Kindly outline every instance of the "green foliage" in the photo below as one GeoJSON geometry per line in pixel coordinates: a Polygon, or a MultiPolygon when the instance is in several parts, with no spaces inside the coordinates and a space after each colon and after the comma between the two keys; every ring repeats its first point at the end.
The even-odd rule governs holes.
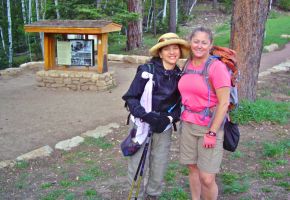
{"type": "Polygon", "coordinates": [[[88,189],[90,190],[87,190],[83,193],[85,193],[85,196],[96,196],[97,194],[96,190],[92,189],[88,189]]]}
{"type": "Polygon", "coordinates": [[[223,173],[219,176],[221,176],[221,178],[223,186],[223,190],[225,194],[230,194],[241,193],[245,192],[249,189],[249,185],[247,179],[246,181],[246,176],[240,176],[239,174],[231,173],[223,173]]]}
{"type": "Polygon", "coordinates": [[[84,170],[83,171],[83,176],[80,177],[80,181],[84,181],[84,182],[93,180],[94,179],[98,177],[102,177],[106,175],[101,169],[99,166],[95,166],[88,168],[84,170]]]}
{"type": "Polygon", "coordinates": [[[232,12],[233,2],[232,0],[221,0],[220,3],[222,4],[222,8],[220,8],[223,12],[228,14],[232,12]]]}
{"type": "Polygon", "coordinates": [[[41,197],[41,200],[53,200],[57,199],[66,193],[68,192],[66,190],[62,190],[58,189],[59,190],[54,190],[45,195],[46,196],[41,197]]]}
{"type": "Polygon", "coordinates": [[[284,141],[272,142],[267,142],[263,144],[263,155],[267,157],[279,157],[284,156],[284,155],[287,151],[288,148],[289,150],[290,144],[290,140],[282,140],[284,141]]]}
{"type": "Polygon", "coordinates": [[[11,66],[15,67],[18,67],[22,64],[30,61],[30,59],[29,55],[22,55],[20,56],[15,56],[13,59],[13,65],[11,66]]]}
{"type": "Polygon", "coordinates": [[[231,152],[230,158],[231,160],[238,159],[244,157],[244,153],[238,150],[236,151],[232,153],[231,152]]]}
{"type": "Polygon", "coordinates": [[[284,124],[288,122],[289,121],[290,113],[290,103],[288,102],[276,102],[269,100],[261,99],[259,99],[254,102],[253,102],[246,100],[241,101],[240,105],[239,106],[236,110],[231,112],[231,116],[234,122],[236,122],[240,124],[246,124],[252,121],[253,122],[260,123],[266,121],[267,121],[280,124],[284,124]]]}
{"type": "Polygon", "coordinates": [[[220,46],[228,47],[230,42],[230,25],[231,24],[227,23],[220,26],[217,26],[214,32],[214,44],[220,46]]]}
{"type": "Polygon", "coordinates": [[[49,188],[53,186],[53,183],[49,182],[41,184],[40,188],[41,186],[41,189],[45,189],[49,188]]]}
{"type": "Polygon", "coordinates": [[[273,178],[277,179],[281,179],[285,176],[284,175],[283,173],[267,170],[264,170],[260,172],[259,171],[259,175],[264,179],[273,178]]]}
{"type": "Polygon", "coordinates": [[[20,174],[15,184],[15,187],[18,189],[25,189],[28,185],[27,181],[28,175],[27,173],[24,173],[20,174]]]}
{"type": "Polygon", "coordinates": [[[77,184],[75,181],[67,180],[61,180],[59,183],[59,185],[66,188],[69,187],[73,186],[77,184]]]}
{"type": "Polygon", "coordinates": [[[189,198],[188,194],[180,187],[174,187],[172,190],[168,191],[164,191],[159,198],[159,200],[188,200],[189,198]]]}
{"type": "Polygon", "coordinates": [[[98,138],[87,137],[89,138],[85,138],[85,142],[82,144],[86,145],[91,146],[97,145],[96,146],[102,149],[108,149],[113,147],[113,144],[109,142],[106,138],[102,137],[98,138]]]}
{"type": "Polygon", "coordinates": [[[29,162],[24,160],[20,160],[22,161],[17,161],[15,167],[18,169],[25,169],[29,167],[29,162]]]}
{"type": "Polygon", "coordinates": [[[101,19],[105,17],[101,14],[100,10],[99,10],[95,8],[90,5],[83,5],[81,4],[76,6],[76,10],[78,14],[76,19],[81,20],[86,20],[93,19],[91,20],[101,19]]]}
{"type": "Polygon", "coordinates": [[[278,185],[277,186],[285,188],[287,191],[290,191],[290,182],[288,182],[284,181],[286,182],[282,181],[277,183],[274,185],[278,185]]]}
{"type": "Polygon", "coordinates": [[[284,10],[289,11],[290,11],[290,1],[288,0],[278,0],[277,3],[278,7],[284,10]]]}
{"type": "Polygon", "coordinates": [[[280,46],[285,44],[289,42],[290,40],[289,38],[281,38],[281,35],[284,34],[289,34],[290,32],[290,25],[289,20],[290,22],[290,16],[278,16],[275,18],[269,18],[267,21],[266,25],[266,29],[264,41],[264,45],[269,45],[273,43],[277,43],[280,46]]]}
{"type": "Polygon", "coordinates": [[[69,192],[65,194],[64,199],[65,200],[74,200],[75,198],[75,194],[71,192],[69,192]]]}

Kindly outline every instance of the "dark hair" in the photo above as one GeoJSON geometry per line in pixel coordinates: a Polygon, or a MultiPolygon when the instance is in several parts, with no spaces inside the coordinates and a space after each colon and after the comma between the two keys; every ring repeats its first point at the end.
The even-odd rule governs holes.
{"type": "Polygon", "coordinates": [[[204,32],[208,34],[209,39],[212,44],[213,40],[213,34],[211,30],[211,29],[203,27],[199,27],[194,29],[193,30],[191,33],[189,37],[189,41],[191,41],[193,37],[194,37],[197,32],[204,32]]]}

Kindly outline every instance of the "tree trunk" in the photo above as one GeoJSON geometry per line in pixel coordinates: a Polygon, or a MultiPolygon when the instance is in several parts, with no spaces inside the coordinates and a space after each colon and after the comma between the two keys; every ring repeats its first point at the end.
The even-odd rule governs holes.
{"type": "Polygon", "coordinates": [[[213,0],[213,9],[216,9],[217,7],[218,1],[217,0],[213,0]]]}
{"type": "Polygon", "coordinates": [[[28,12],[28,21],[30,25],[32,21],[32,0],[29,0],[29,4],[28,7],[29,5],[28,12]]]}
{"type": "Polygon", "coordinates": [[[11,15],[10,4],[10,0],[7,0],[7,11],[8,27],[8,35],[9,51],[8,57],[9,59],[9,67],[12,67],[13,57],[13,48],[12,27],[11,15]]]}
{"type": "Polygon", "coordinates": [[[96,0],[96,7],[99,8],[101,7],[101,0],[96,0]]]}
{"type": "Polygon", "coordinates": [[[256,98],[257,83],[260,63],[265,29],[265,25],[267,18],[269,7],[270,0],[260,0],[262,1],[252,0],[244,1],[238,0],[234,0],[233,11],[231,23],[231,36],[230,47],[237,51],[238,59],[238,65],[241,73],[241,77],[239,89],[239,95],[241,99],[246,99],[254,101],[256,98]]]}
{"type": "Polygon", "coordinates": [[[156,7],[155,2],[156,4],[155,0],[153,0],[153,12],[152,10],[153,14],[152,16],[153,20],[153,33],[155,37],[156,35],[156,7]]]}
{"type": "Polygon", "coordinates": [[[2,46],[5,54],[6,54],[5,41],[4,40],[2,28],[0,25],[0,35],[2,42],[2,46]]]}
{"type": "Polygon", "coordinates": [[[58,5],[58,0],[54,0],[55,5],[56,9],[57,20],[58,19],[60,19],[60,15],[58,5]]]}
{"type": "Polygon", "coordinates": [[[176,32],[176,0],[170,0],[169,6],[170,10],[169,25],[169,32],[177,33],[176,32]]]}
{"type": "MultiPolygon", "coordinates": [[[[40,39],[41,48],[42,52],[42,56],[44,59],[44,37],[43,33],[39,33],[40,39]]],[[[39,4],[38,0],[35,0],[36,12],[37,21],[41,20],[40,19],[39,8],[39,4]]]]}
{"type": "Polygon", "coordinates": [[[149,1],[151,2],[149,9],[148,7],[148,12],[146,26],[146,31],[148,31],[150,26],[150,22],[151,18],[150,19],[151,15],[151,11],[153,6],[152,3],[153,0],[149,1]]]}
{"type": "Polygon", "coordinates": [[[176,20],[175,21],[177,26],[178,18],[178,0],[174,0],[176,1],[176,8],[175,6],[176,12],[175,10],[176,14],[176,20]]]}
{"type": "Polygon", "coordinates": [[[188,14],[189,15],[190,15],[194,6],[196,5],[197,1],[198,0],[193,0],[192,6],[191,4],[188,14]]]}
{"type": "Polygon", "coordinates": [[[167,7],[167,0],[164,0],[164,4],[163,11],[162,21],[164,22],[166,18],[166,13],[167,9],[166,11],[167,7]]]}
{"type": "Polygon", "coordinates": [[[127,39],[127,50],[131,50],[142,46],[142,4],[141,0],[128,0],[128,11],[130,12],[134,12],[138,14],[139,14],[139,18],[137,20],[129,22],[128,24],[127,39]]]}
{"type": "Polygon", "coordinates": [[[22,11],[22,15],[24,24],[28,23],[27,22],[26,17],[25,4],[24,0],[21,0],[22,11]]]}

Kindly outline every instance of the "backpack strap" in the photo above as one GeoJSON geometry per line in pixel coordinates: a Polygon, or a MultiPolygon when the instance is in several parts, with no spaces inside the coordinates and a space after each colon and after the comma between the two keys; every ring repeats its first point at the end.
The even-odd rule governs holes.
{"type": "Polygon", "coordinates": [[[199,74],[203,76],[208,89],[208,103],[205,109],[199,112],[196,112],[189,109],[185,106],[184,105],[184,109],[192,113],[196,113],[204,115],[203,116],[202,120],[206,120],[205,119],[206,116],[210,116],[210,118],[213,114],[210,109],[210,104],[211,100],[210,98],[211,84],[209,78],[209,68],[212,62],[220,57],[218,56],[212,55],[214,56],[210,56],[206,62],[204,68],[201,70],[187,69],[189,63],[186,64],[183,71],[185,72],[182,74],[199,74]]]}

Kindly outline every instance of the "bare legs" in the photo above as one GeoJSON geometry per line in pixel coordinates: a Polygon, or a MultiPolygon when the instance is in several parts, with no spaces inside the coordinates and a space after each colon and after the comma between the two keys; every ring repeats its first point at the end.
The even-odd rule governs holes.
{"type": "Polygon", "coordinates": [[[191,193],[191,196],[192,200],[199,200],[201,195],[203,198],[203,200],[216,200],[218,195],[218,189],[217,185],[215,181],[215,174],[206,173],[199,170],[196,164],[190,164],[189,166],[188,164],[189,174],[189,181],[191,193]]]}

